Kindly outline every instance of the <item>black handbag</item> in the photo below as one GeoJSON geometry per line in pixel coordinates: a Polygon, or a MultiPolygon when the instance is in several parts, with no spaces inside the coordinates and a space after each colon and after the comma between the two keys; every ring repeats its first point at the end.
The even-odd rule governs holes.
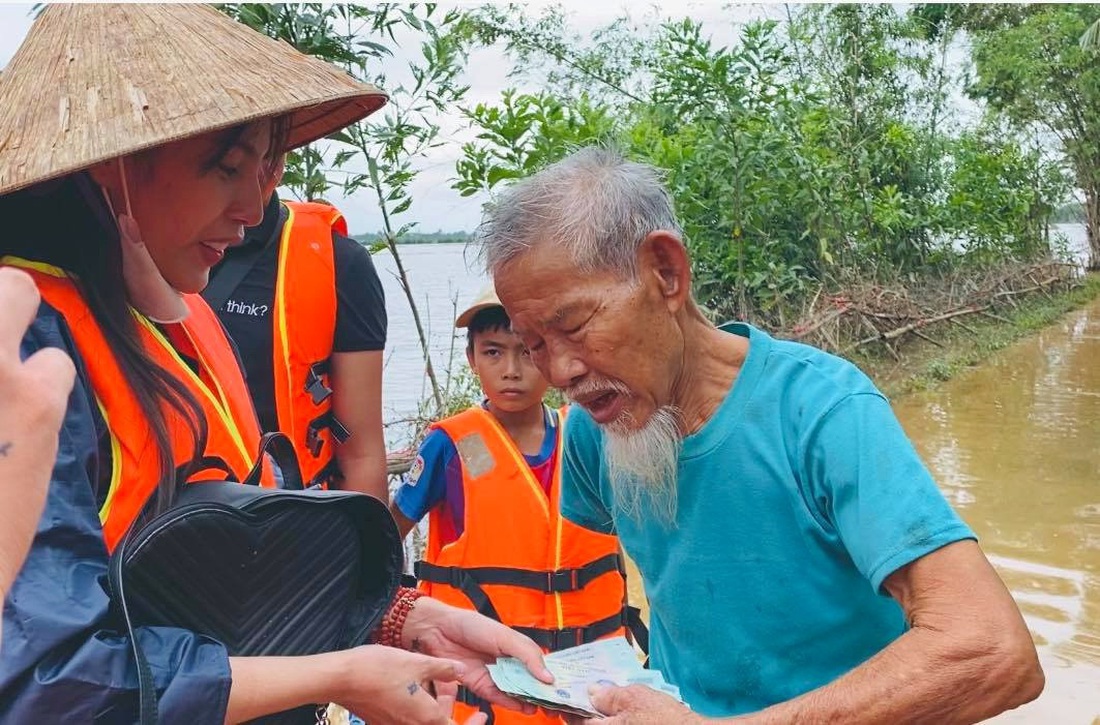
{"type": "MultiPolygon", "coordinates": [[[[157,697],[150,669],[132,630],[136,626],[173,626],[204,634],[224,644],[231,656],[305,655],[346,649],[366,642],[395,596],[402,572],[403,552],[397,528],[385,504],[372,496],[344,491],[303,490],[294,448],[283,434],[268,434],[263,438],[257,464],[244,483],[221,482],[184,485],[171,509],[131,529],[112,554],[108,573],[113,602],[130,635],[139,673],[141,725],[156,725],[157,697]],[[283,489],[260,488],[257,484],[266,451],[276,459],[283,476],[283,489]]],[[[316,705],[261,718],[264,724],[314,722],[316,705]]]]}

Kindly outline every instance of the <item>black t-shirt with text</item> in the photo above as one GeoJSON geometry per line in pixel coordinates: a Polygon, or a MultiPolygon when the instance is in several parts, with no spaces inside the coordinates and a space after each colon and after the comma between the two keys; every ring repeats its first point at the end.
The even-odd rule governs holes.
{"type": "MultiPolygon", "coordinates": [[[[247,229],[242,244],[227,251],[226,262],[235,255],[257,254],[257,246],[262,247],[260,255],[217,312],[239,351],[262,429],[270,432],[278,429],[274,395],[273,352],[274,339],[272,316],[278,256],[278,242],[287,216],[277,197],[273,196],[266,207],[263,220],[259,225],[247,229]]],[[[353,239],[333,233],[337,310],[333,352],[379,351],[384,349],[387,330],[387,319],[383,289],[369,252],[353,239]]],[[[224,267],[225,261],[211,271],[212,283],[224,267]]]]}

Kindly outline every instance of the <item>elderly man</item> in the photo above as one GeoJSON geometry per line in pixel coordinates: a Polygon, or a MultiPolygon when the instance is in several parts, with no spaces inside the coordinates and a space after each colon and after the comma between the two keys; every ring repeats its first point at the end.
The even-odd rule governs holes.
{"type": "Polygon", "coordinates": [[[578,404],[566,430],[561,508],[566,518],[597,531],[617,534],[641,570],[652,612],[652,663],[680,688],[693,713],[664,696],[641,687],[604,690],[593,698],[614,723],[684,723],[748,713],[745,722],[974,722],[1036,698],[1045,683],[1031,638],[1016,606],[967,528],[942,497],[881,393],[856,366],[811,347],[775,339],[748,324],[712,325],[692,300],[690,263],[669,195],[655,170],[606,150],[588,147],[515,186],[493,205],[481,229],[483,253],[501,299],[541,373],[578,404]]]}

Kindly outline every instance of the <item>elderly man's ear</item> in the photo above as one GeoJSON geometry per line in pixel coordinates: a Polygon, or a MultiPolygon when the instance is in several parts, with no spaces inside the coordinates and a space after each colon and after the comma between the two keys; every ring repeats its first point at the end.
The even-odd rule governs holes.
{"type": "Polygon", "coordinates": [[[678,236],[669,231],[657,230],[647,235],[638,248],[638,273],[655,281],[671,313],[676,313],[685,306],[690,298],[691,272],[690,261],[683,243],[678,236]]]}

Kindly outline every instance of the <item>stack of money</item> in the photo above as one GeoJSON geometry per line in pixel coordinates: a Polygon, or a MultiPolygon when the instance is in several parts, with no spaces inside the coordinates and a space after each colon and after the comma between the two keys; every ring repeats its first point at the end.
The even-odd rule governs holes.
{"type": "Polygon", "coordinates": [[[644,685],[669,695],[682,702],[678,688],[665,682],[661,672],[643,669],[630,643],[621,636],[551,653],[544,658],[546,666],[554,676],[554,684],[543,683],[530,674],[521,662],[513,658],[500,658],[488,667],[491,677],[499,689],[515,698],[551,710],[588,717],[603,717],[592,705],[588,692],[591,686],[625,686],[635,684],[644,685]]]}

